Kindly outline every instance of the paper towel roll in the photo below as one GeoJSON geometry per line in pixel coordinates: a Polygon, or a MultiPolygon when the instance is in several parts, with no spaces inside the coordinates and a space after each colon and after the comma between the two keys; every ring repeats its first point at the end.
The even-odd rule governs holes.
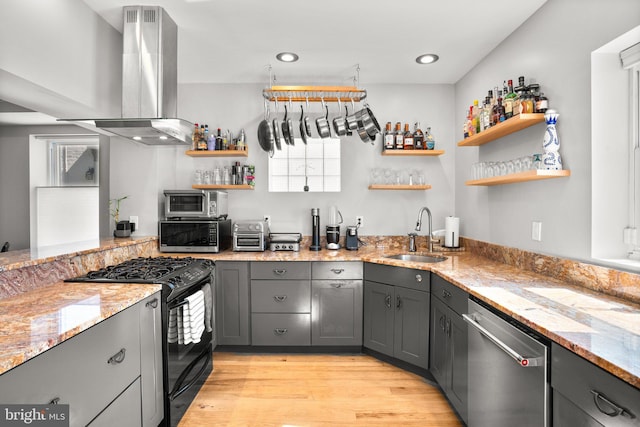
{"type": "Polygon", "coordinates": [[[445,240],[444,247],[459,247],[459,218],[450,216],[445,218],[445,240]]]}

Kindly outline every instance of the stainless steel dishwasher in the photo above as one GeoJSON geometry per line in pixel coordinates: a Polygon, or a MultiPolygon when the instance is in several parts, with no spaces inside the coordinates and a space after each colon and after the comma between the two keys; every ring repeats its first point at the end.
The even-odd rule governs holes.
{"type": "Polygon", "coordinates": [[[550,427],[550,386],[548,380],[547,364],[549,348],[541,338],[506,316],[502,317],[470,298],[468,306],[469,313],[461,315],[468,325],[468,427],[529,427],[550,427]]]}

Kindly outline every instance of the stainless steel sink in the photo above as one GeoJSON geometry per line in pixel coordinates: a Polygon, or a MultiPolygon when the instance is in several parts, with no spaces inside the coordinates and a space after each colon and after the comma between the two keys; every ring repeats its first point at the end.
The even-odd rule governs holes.
{"type": "Polygon", "coordinates": [[[443,256],[430,255],[410,254],[400,254],[384,257],[386,258],[414,262],[431,263],[435,263],[444,261],[448,258],[443,256]]]}

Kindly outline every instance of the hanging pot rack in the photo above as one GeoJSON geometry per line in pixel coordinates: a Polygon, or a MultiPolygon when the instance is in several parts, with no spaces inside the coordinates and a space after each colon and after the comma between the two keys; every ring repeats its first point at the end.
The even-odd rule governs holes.
{"type": "Polygon", "coordinates": [[[352,100],[355,102],[361,102],[366,98],[367,94],[366,90],[357,88],[356,86],[271,86],[271,88],[263,90],[263,97],[271,102],[287,102],[290,100],[294,102],[320,102],[324,99],[324,102],[349,102],[352,100]]]}

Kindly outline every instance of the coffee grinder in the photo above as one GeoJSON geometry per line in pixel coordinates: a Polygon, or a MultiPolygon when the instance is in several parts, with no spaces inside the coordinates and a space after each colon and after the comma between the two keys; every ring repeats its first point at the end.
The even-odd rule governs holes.
{"type": "Polygon", "coordinates": [[[317,251],[321,250],[320,239],[320,227],[319,208],[311,208],[312,224],[312,239],[311,244],[309,248],[310,250],[317,251]]]}
{"type": "Polygon", "coordinates": [[[340,249],[340,224],[344,221],[340,211],[338,210],[336,206],[331,206],[329,214],[329,223],[326,227],[326,245],[327,249],[333,250],[340,249]]]}

